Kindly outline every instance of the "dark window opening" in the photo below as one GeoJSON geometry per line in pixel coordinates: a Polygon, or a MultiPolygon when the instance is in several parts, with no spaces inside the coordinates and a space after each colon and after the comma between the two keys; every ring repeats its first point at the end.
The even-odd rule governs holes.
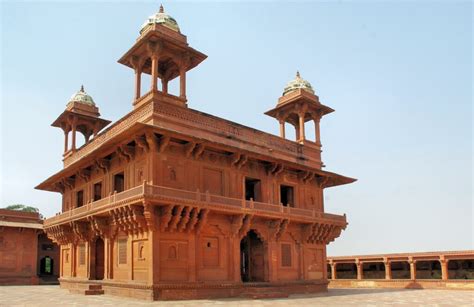
{"type": "Polygon", "coordinates": [[[281,247],[281,266],[284,267],[290,267],[292,266],[291,251],[291,245],[285,243],[284,245],[282,242],[281,247]]]}
{"type": "Polygon", "coordinates": [[[77,191],[76,196],[76,206],[79,207],[83,206],[84,204],[84,194],[83,190],[79,190],[81,191],[77,191]]]}
{"type": "Polygon", "coordinates": [[[52,251],[54,248],[53,244],[42,244],[42,250],[45,251],[52,251]]]}
{"type": "Polygon", "coordinates": [[[118,193],[124,191],[124,173],[122,172],[123,173],[119,173],[115,175],[114,176],[114,191],[116,191],[118,193]]]}
{"type": "Polygon", "coordinates": [[[101,199],[102,197],[102,183],[100,182],[95,184],[94,183],[93,190],[93,200],[96,201],[101,199]]]}
{"type": "Polygon", "coordinates": [[[280,202],[284,205],[282,206],[287,206],[294,207],[294,188],[290,186],[281,185],[280,188],[280,202]]]}
{"type": "Polygon", "coordinates": [[[255,201],[261,201],[261,181],[257,179],[247,178],[245,178],[245,199],[248,200],[252,199],[255,201]]]}

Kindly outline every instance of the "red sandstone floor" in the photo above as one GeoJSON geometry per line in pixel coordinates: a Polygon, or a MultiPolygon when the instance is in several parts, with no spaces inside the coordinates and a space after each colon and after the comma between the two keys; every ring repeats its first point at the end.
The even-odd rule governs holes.
{"type": "Polygon", "coordinates": [[[399,290],[377,289],[330,289],[328,293],[316,295],[303,295],[293,296],[287,299],[248,300],[244,299],[221,299],[215,300],[152,302],[103,295],[99,296],[87,296],[71,294],[66,290],[62,290],[57,286],[0,286],[0,306],[92,306],[139,306],[143,305],[170,306],[242,306],[343,306],[427,306],[474,306],[474,291],[440,290],[399,290]]]}

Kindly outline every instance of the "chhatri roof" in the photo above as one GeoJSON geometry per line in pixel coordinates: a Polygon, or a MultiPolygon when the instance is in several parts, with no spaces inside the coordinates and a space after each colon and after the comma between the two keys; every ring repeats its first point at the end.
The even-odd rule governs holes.
{"type": "Polygon", "coordinates": [[[316,94],[310,83],[302,78],[301,77],[299,71],[297,71],[295,79],[289,82],[284,89],[283,96],[287,95],[289,93],[294,91],[298,89],[301,89],[306,91],[312,94],[316,94]]]}
{"type": "Polygon", "coordinates": [[[76,102],[88,105],[95,106],[95,103],[93,99],[90,95],[85,92],[84,87],[82,84],[80,90],[73,95],[71,97],[69,101],[70,102],[76,102]]]}
{"type": "Polygon", "coordinates": [[[158,12],[153,15],[150,16],[144,23],[141,28],[140,33],[142,33],[148,26],[156,24],[160,24],[166,27],[179,33],[180,33],[180,30],[178,24],[174,18],[164,12],[164,8],[161,4],[158,12]]]}

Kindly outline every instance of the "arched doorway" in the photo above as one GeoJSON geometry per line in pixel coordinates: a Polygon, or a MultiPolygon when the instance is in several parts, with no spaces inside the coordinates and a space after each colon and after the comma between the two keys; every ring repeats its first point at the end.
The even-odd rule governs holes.
{"type": "Polygon", "coordinates": [[[104,268],[105,264],[104,249],[104,242],[101,238],[97,238],[96,242],[95,243],[95,274],[96,280],[102,280],[104,277],[104,268]]]}
{"type": "Polygon", "coordinates": [[[53,259],[48,256],[44,257],[40,260],[40,275],[52,275],[54,266],[53,268],[54,263],[53,259]]]}
{"type": "Polygon", "coordinates": [[[240,245],[241,265],[241,280],[244,282],[261,282],[265,281],[267,258],[265,252],[265,247],[262,241],[252,229],[247,234],[241,241],[240,245]]]}

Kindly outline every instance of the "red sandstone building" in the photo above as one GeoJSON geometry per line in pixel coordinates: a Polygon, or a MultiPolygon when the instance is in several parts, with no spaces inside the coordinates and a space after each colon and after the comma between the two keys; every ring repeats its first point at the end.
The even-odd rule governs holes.
{"type": "Polygon", "coordinates": [[[324,291],[327,287],[326,262],[326,245],[338,237],[347,224],[345,216],[324,213],[323,192],[325,188],[351,183],[354,179],[323,170],[319,124],[323,116],[334,111],[321,103],[310,84],[299,76],[286,87],[276,106],[265,114],[278,119],[281,135],[276,136],[192,109],[186,98],[186,73],[206,59],[206,55],[190,47],[175,20],[161,10],[145,22],[135,43],[118,61],[135,72],[135,95],[132,111],[105,129],[110,122],[100,118],[99,111],[92,98],[82,89],[70,99],[65,110],[53,124],[65,132],[64,168],[40,184],[37,188],[62,193],[62,213],[45,221],[45,230],[61,247],[60,283],[63,288],[85,293],[106,293],[150,299],[177,299],[219,297],[243,295],[287,295],[291,293],[324,291]],[[305,124],[314,120],[316,140],[312,141],[305,137],[305,124]],[[296,141],[285,139],[285,122],[296,128],[296,141]],[[179,77],[179,94],[168,91],[168,82],[179,77]],[[142,76],[151,76],[151,88],[142,90],[142,76]],[[76,132],[82,133],[86,141],[82,147],[76,147],[76,132]]]}
{"type": "Polygon", "coordinates": [[[328,257],[327,263],[328,276],[331,280],[330,286],[336,288],[360,287],[365,288],[369,287],[386,288],[437,288],[460,289],[474,289],[474,250],[464,251],[430,252],[350,256],[328,257]]]}
{"type": "Polygon", "coordinates": [[[56,282],[59,274],[59,247],[47,238],[43,230],[43,223],[38,213],[0,209],[0,285],[42,284],[56,282]]]}

